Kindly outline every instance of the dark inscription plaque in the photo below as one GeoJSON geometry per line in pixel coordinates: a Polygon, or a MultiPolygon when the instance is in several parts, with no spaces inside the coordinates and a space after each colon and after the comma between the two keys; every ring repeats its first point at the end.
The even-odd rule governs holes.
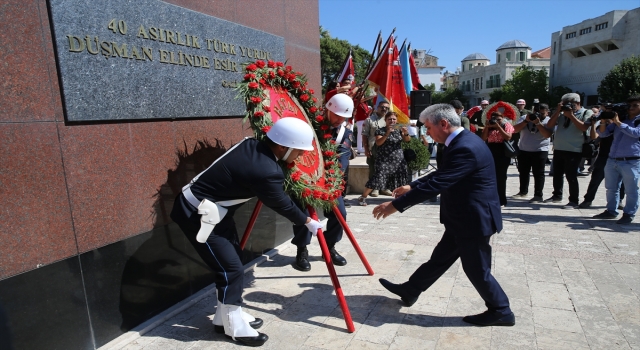
{"type": "Polygon", "coordinates": [[[243,64],[257,59],[284,61],[284,38],[156,0],[49,0],[57,57],[67,120],[71,122],[93,121],[242,116],[245,110],[244,102],[236,98],[236,84],[243,79],[243,64]]]}

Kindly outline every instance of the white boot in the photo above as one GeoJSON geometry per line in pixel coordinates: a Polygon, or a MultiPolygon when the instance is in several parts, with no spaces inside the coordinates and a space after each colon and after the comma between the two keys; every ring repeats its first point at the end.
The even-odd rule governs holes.
{"type": "MultiPolygon", "coordinates": [[[[212,322],[214,326],[216,326],[223,327],[223,323],[222,316],[221,307],[223,304],[217,299],[218,292],[216,289],[216,297],[217,303],[216,312],[215,314],[212,322]]],[[[259,328],[262,324],[262,322],[259,322],[259,326],[256,322],[255,324],[256,319],[256,318],[247,313],[243,311],[242,312],[242,317],[246,322],[250,323],[251,325],[252,327],[259,328]],[[254,322],[254,324],[251,324],[251,323],[254,322]]]]}
{"type": "Polygon", "coordinates": [[[243,319],[242,314],[242,308],[237,305],[229,305],[221,304],[222,316],[225,334],[236,340],[237,337],[258,337],[259,333],[250,326],[248,322],[243,319]]]}

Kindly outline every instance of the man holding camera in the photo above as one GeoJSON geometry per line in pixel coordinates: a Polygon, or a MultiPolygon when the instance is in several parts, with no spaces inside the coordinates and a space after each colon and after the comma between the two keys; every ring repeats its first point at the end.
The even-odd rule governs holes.
{"type": "Polygon", "coordinates": [[[638,182],[640,178],[640,95],[633,95],[628,100],[628,117],[621,121],[617,112],[602,112],[600,118],[613,120],[599,136],[606,137],[613,134],[613,141],[605,169],[605,183],[607,202],[607,209],[602,213],[593,218],[610,219],[618,217],[617,206],[618,208],[620,186],[623,182],[625,189],[625,193],[627,197],[623,212],[622,218],[617,221],[618,224],[628,224],[632,222],[639,205],[638,182]]]}
{"type": "Polygon", "coordinates": [[[547,127],[551,129],[557,125],[556,134],[554,140],[553,169],[553,196],[545,200],[545,202],[561,202],[563,197],[563,175],[565,176],[569,185],[569,202],[562,208],[567,209],[573,209],[578,207],[579,197],[579,186],[577,176],[578,169],[582,156],[582,146],[585,140],[584,134],[590,126],[584,122],[589,119],[593,113],[591,110],[587,110],[581,106],[580,95],[573,93],[569,93],[562,96],[562,100],[558,105],[558,107],[547,123],[547,127]]]}
{"type": "Polygon", "coordinates": [[[517,124],[513,127],[516,133],[520,133],[518,161],[518,167],[520,183],[520,191],[513,197],[527,197],[530,178],[530,171],[532,171],[534,179],[534,195],[529,202],[534,203],[542,202],[543,191],[545,178],[544,174],[545,168],[545,163],[547,159],[552,131],[546,128],[549,118],[548,116],[549,108],[547,104],[541,104],[537,106],[534,101],[534,112],[520,117],[517,124]]]}

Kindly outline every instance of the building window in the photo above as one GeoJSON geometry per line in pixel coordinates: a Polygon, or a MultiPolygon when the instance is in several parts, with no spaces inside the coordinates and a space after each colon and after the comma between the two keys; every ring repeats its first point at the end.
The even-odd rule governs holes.
{"type": "Polygon", "coordinates": [[[469,69],[469,71],[471,71],[473,66],[472,66],[471,62],[468,67],[469,69]]]}
{"type": "Polygon", "coordinates": [[[607,49],[607,51],[616,50],[619,48],[614,44],[608,44],[607,49]]]}
{"type": "Polygon", "coordinates": [[[519,61],[525,61],[525,54],[527,53],[523,52],[519,52],[519,61]]]}
{"type": "Polygon", "coordinates": [[[498,74],[499,75],[495,75],[495,77],[494,81],[496,85],[496,87],[500,87],[501,86],[500,79],[500,75],[498,74]]]}
{"type": "Polygon", "coordinates": [[[483,89],[483,77],[481,77],[480,80],[480,89],[483,89]]]}
{"type": "Polygon", "coordinates": [[[566,34],[566,39],[572,38],[576,37],[576,32],[574,32],[566,34]]]}
{"type": "Polygon", "coordinates": [[[556,53],[556,43],[554,40],[553,47],[553,55],[557,54],[556,53]]]}
{"type": "Polygon", "coordinates": [[[589,28],[584,28],[580,30],[580,35],[582,35],[587,34],[591,32],[591,27],[587,27],[589,28]]]}
{"type": "Polygon", "coordinates": [[[506,61],[511,61],[511,52],[507,52],[506,55],[506,61]]]}
{"type": "Polygon", "coordinates": [[[602,52],[596,47],[592,47],[591,50],[591,54],[595,54],[600,53],[602,52]]]}
{"type": "Polygon", "coordinates": [[[608,22],[604,22],[604,23],[599,24],[595,26],[595,31],[602,30],[602,29],[606,29],[608,26],[608,22]]]}
{"type": "Polygon", "coordinates": [[[551,71],[551,77],[554,77],[555,69],[555,64],[552,64],[551,71]]]}
{"type": "Polygon", "coordinates": [[[497,62],[498,64],[501,60],[501,54],[498,54],[497,58],[497,62]]]}
{"type": "Polygon", "coordinates": [[[464,64],[462,64],[462,72],[466,71],[465,70],[464,64]]]}
{"type": "Polygon", "coordinates": [[[576,55],[576,57],[583,57],[587,55],[582,51],[578,51],[576,55]]]}

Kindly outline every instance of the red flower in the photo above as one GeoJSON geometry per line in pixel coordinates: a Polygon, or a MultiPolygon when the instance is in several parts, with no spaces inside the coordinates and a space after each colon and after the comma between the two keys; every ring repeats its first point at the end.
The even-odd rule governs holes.
{"type": "Polygon", "coordinates": [[[265,79],[260,79],[259,81],[261,85],[266,85],[266,83],[265,79]]]}
{"type": "Polygon", "coordinates": [[[276,62],[276,66],[279,67],[283,67],[284,66],[283,62],[276,62]]]}
{"type": "Polygon", "coordinates": [[[330,169],[327,171],[331,174],[334,174],[335,172],[335,170],[334,169],[330,169]]]}
{"type": "Polygon", "coordinates": [[[304,188],[302,192],[302,197],[305,198],[310,197],[308,196],[312,195],[312,191],[308,188],[304,188]]]}
{"type": "Polygon", "coordinates": [[[327,150],[329,151],[324,151],[323,154],[324,155],[328,157],[330,157],[334,155],[335,153],[332,151],[331,151],[327,150]]]}
{"type": "MultiPolygon", "coordinates": [[[[327,139],[331,139],[332,137],[333,136],[329,133],[325,133],[327,134],[324,134],[324,138],[327,139]]],[[[334,141],[335,144],[335,140],[331,140],[334,141]]]]}
{"type": "Polygon", "coordinates": [[[254,63],[260,68],[264,68],[265,64],[265,62],[261,60],[258,60],[254,63]]]}
{"type": "Polygon", "coordinates": [[[329,125],[325,124],[324,124],[320,126],[320,129],[323,130],[327,130],[329,129],[329,125]]]}
{"type": "Polygon", "coordinates": [[[311,89],[308,91],[312,94],[314,94],[315,93],[313,89],[311,89]]]}
{"type": "Polygon", "coordinates": [[[246,80],[251,80],[256,78],[255,74],[251,73],[249,73],[244,76],[245,81],[246,80]]]}
{"type": "Polygon", "coordinates": [[[277,71],[277,75],[281,77],[285,75],[285,72],[282,70],[278,69],[277,71]]]}
{"type": "Polygon", "coordinates": [[[322,122],[324,119],[324,117],[320,115],[319,116],[315,116],[317,117],[315,118],[317,122],[322,122]]]}
{"type": "Polygon", "coordinates": [[[336,142],[337,141],[333,140],[328,141],[333,145],[337,144],[336,143],[336,142]]]}
{"type": "Polygon", "coordinates": [[[323,193],[321,191],[317,190],[313,190],[313,197],[317,199],[320,199],[321,198],[323,193]]]}
{"type": "Polygon", "coordinates": [[[259,86],[259,84],[255,82],[250,82],[248,85],[249,88],[252,89],[257,89],[259,86]]]}
{"type": "Polygon", "coordinates": [[[264,112],[260,111],[256,111],[255,113],[254,111],[254,117],[257,118],[264,117],[264,112]]]}
{"type": "Polygon", "coordinates": [[[270,108],[268,105],[263,105],[263,110],[266,112],[270,112],[271,109],[270,108]]]}
{"type": "Polygon", "coordinates": [[[276,63],[274,61],[270,60],[269,60],[267,64],[268,67],[270,68],[274,68],[276,67],[276,63]]]}
{"type": "Polygon", "coordinates": [[[261,102],[263,100],[259,97],[251,97],[250,99],[252,103],[257,104],[261,102]]]}
{"type": "Polygon", "coordinates": [[[288,74],[287,77],[287,79],[291,82],[295,81],[296,77],[296,75],[294,74],[288,74]]]}
{"type": "Polygon", "coordinates": [[[326,201],[327,199],[328,201],[329,197],[327,193],[322,193],[321,198],[321,199],[326,201]]]}
{"type": "Polygon", "coordinates": [[[287,163],[287,165],[286,165],[288,169],[293,169],[291,168],[295,167],[295,162],[290,162],[292,163],[287,163]]]}
{"type": "Polygon", "coordinates": [[[276,76],[274,71],[270,71],[269,70],[268,75],[270,79],[274,79],[275,77],[276,76]]]}
{"type": "Polygon", "coordinates": [[[292,86],[295,88],[299,88],[300,86],[300,82],[296,81],[293,81],[292,86]]]}
{"type": "Polygon", "coordinates": [[[284,68],[288,71],[292,71],[292,66],[288,65],[284,68]]]}
{"type": "Polygon", "coordinates": [[[298,171],[296,172],[291,174],[291,179],[295,181],[301,180],[300,179],[302,175],[302,172],[298,171]]]}
{"type": "Polygon", "coordinates": [[[300,100],[304,101],[302,102],[307,102],[309,99],[309,95],[305,94],[303,94],[300,96],[300,100]]]}
{"type": "Polygon", "coordinates": [[[313,113],[317,112],[317,108],[314,106],[313,106],[308,110],[312,113],[313,113]]]}
{"type": "Polygon", "coordinates": [[[265,126],[261,128],[261,131],[265,133],[269,133],[268,132],[271,128],[271,126],[265,126]]]}
{"type": "Polygon", "coordinates": [[[312,99],[313,103],[317,103],[317,98],[313,97],[312,99]]]}
{"type": "Polygon", "coordinates": [[[258,67],[254,64],[249,64],[248,66],[247,64],[246,70],[249,71],[255,71],[257,68],[258,67]]]}

